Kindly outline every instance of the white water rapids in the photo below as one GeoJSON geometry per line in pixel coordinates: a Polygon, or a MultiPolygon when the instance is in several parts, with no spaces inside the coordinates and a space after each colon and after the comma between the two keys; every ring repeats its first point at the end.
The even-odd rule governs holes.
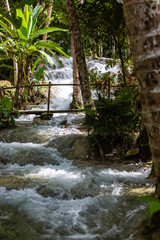
{"type": "MultiPolygon", "coordinates": [[[[143,187],[145,188],[150,187],[150,183],[145,179],[148,174],[150,169],[137,164],[115,164],[111,165],[93,164],[84,164],[79,160],[79,164],[75,164],[69,159],[64,158],[53,142],[58,138],[62,139],[67,135],[84,134],[76,127],[78,122],[82,122],[84,114],[56,114],[51,121],[43,121],[38,125],[34,120],[34,115],[23,116],[17,120],[17,127],[6,131],[1,135],[0,150],[0,155],[7,165],[0,164],[0,240],[70,240],[74,239],[79,240],[134,240],[134,229],[145,216],[148,210],[146,204],[137,200],[137,196],[133,194],[129,194],[129,190],[143,187]],[[68,122],[68,128],[62,128],[60,124],[66,118],[68,122]]],[[[58,68],[54,71],[48,69],[48,73],[51,81],[58,83],[66,81],[68,83],[72,83],[72,63],[71,59],[63,59],[64,67],[58,68]]],[[[71,101],[72,93],[71,87],[57,89],[57,98],[52,100],[51,105],[51,109],[66,109],[71,101]]],[[[99,67],[104,73],[105,69],[105,62],[91,61],[88,64],[99,67]]]]}

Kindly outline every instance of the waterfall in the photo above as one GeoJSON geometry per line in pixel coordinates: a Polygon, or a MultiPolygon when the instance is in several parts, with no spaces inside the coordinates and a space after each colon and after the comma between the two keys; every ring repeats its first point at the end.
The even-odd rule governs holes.
{"type": "MultiPolygon", "coordinates": [[[[51,69],[49,65],[46,70],[46,74],[48,75],[49,79],[46,76],[45,81],[51,81],[52,84],[73,84],[73,67],[72,63],[73,59],[71,58],[65,58],[61,57],[59,60],[63,63],[61,68],[55,61],[55,69],[51,69]]],[[[73,88],[72,86],[57,86],[59,87],[54,86],[51,90],[52,94],[51,95],[52,97],[50,105],[50,109],[55,110],[60,110],[68,109],[71,102],[72,102],[73,88]]],[[[102,61],[98,60],[89,60],[88,58],[87,63],[88,70],[97,68],[99,72],[104,73],[109,71],[113,72],[117,74],[120,69],[118,66],[116,66],[112,68],[106,68],[106,58],[102,61]]]]}
{"type": "MultiPolygon", "coordinates": [[[[74,150],[75,144],[78,138],[83,140],[86,136],[83,128],[84,118],[84,114],[55,114],[50,121],[36,121],[34,116],[23,116],[16,120],[17,128],[6,130],[1,134],[0,147],[0,155],[6,165],[0,164],[0,239],[10,240],[69,240],[73,239],[82,240],[130,240],[134,239],[134,228],[144,217],[148,210],[147,204],[137,200],[138,194],[136,189],[143,189],[144,192],[151,188],[151,183],[146,178],[149,173],[150,169],[142,164],[126,163],[117,164],[114,160],[112,164],[103,164],[96,159],[92,161],[83,160],[80,150],[78,159],[70,159],[68,153],[71,155],[74,150]],[[66,119],[68,123],[68,128],[63,128],[60,123],[66,119]]],[[[56,66],[56,70],[52,70],[48,67],[46,71],[49,76],[49,80],[53,83],[72,83],[72,59],[68,59],[62,58],[63,67],[56,66]]],[[[67,109],[72,98],[72,88],[70,87],[55,90],[53,86],[52,93],[53,98],[51,104],[51,109],[67,109]]],[[[87,64],[89,68],[98,67],[102,72],[110,70],[105,68],[105,62],[88,60],[87,64]]],[[[115,67],[112,71],[118,71],[115,67]]]]}

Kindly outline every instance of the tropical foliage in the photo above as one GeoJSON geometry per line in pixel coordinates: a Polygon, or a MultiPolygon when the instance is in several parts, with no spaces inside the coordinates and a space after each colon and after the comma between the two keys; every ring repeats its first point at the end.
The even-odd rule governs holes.
{"type": "Polygon", "coordinates": [[[19,112],[12,109],[12,102],[8,97],[4,97],[0,102],[0,129],[6,128],[7,127],[14,126],[15,124],[14,115],[20,115],[20,113],[19,112]]]}
{"type": "Polygon", "coordinates": [[[100,95],[99,100],[95,101],[96,110],[90,110],[86,109],[86,113],[88,117],[87,122],[89,126],[88,130],[90,138],[95,139],[99,144],[103,150],[104,154],[111,153],[113,149],[117,149],[119,152],[124,154],[133,144],[133,138],[132,133],[138,131],[141,119],[140,113],[136,105],[136,97],[138,90],[129,86],[125,86],[127,87],[122,88],[118,94],[112,100],[108,100],[104,95],[100,95]]]}
{"type": "MultiPolygon", "coordinates": [[[[108,99],[109,99],[115,95],[119,94],[119,91],[124,85],[122,78],[123,78],[121,72],[116,73],[109,71],[103,73],[96,68],[94,68],[88,71],[89,76],[90,84],[92,85],[92,89],[95,90],[97,97],[99,96],[108,97],[108,99]]],[[[137,78],[126,72],[126,84],[128,84],[130,86],[138,86],[137,78]]]]}
{"type": "MultiPolygon", "coordinates": [[[[0,46],[0,51],[1,55],[0,60],[2,61],[10,59],[13,59],[13,55],[18,65],[18,78],[17,85],[25,84],[31,81],[31,78],[36,69],[37,65],[42,62],[48,62],[51,66],[55,66],[53,60],[51,56],[55,56],[55,51],[67,56],[64,52],[59,45],[49,40],[45,41],[41,40],[41,36],[46,33],[50,33],[56,31],[66,31],[66,30],[54,27],[43,28],[43,23],[41,26],[37,26],[37,21],[42,9],[41,5],[37,5],[34,9],[29,5],[25,5],[23,13],[20,9],[16,9],[16,15],[18,19],[21,19],[21,26],[18,28],[15,27],[19,27],[15,23],[14,18],[7,18],[5,14],[1,14],[0,24],[2,27],[0,30],[0,35],[3,40],[0,46]],[[7,25],[7,22],[12,25],[10,26],[7,25]],[[8,32],[7,38],[5,32],[8,32]],[[44,47],[46,51],[42,50],[44,47]]],[[[1,64],[0,67],[7,67],[12,68],[12,66],[1,64]]]]}
{"type": "Polygon", "coordinates": [[[157,198],[149,196],[143,196],[145,197],[140,197],[139,200],[141,201],[148,202],[149,204],[149,210],[148,215],[151,216],[155,213],[155,212],[160,211],[160,202],[157,198]]]}

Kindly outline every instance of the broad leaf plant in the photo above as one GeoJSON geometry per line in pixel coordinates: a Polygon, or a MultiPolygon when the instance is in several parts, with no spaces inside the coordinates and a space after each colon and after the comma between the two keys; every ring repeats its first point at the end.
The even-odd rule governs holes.
{"type": "MultiPolygon", "coordinates": [[[[43,34],[58,31],[67,31],[69,30],[62,29],[55,27],[51,27],[43,28],[44,23],[39,27],[37,23],[38,21],[38,17],[42,11],[42,6],[38,5],[34,8],[28,5],[25,5],[23,13],[20,9],[16,9],[16,16],[10,16],[0,10],[0,36],[1,40],[0,45],[0,62],[10,59],[15,59],[18,65],[18,78],[17,85],[21,85],[30,83],[32,78],[33,74],[37,68],[38,63],[42,63],[47,62],[52,66],[54,66],[54,62],[52,56],[55,57],[55,51],[68,57],[58,44],[48,40],[45,41],[41,40],[43,34]],[[29,75],[28,69],[30,69],[30,73],[29,75]],[[7,36],[5,35],[7,31],[7,36]]],[[[14,68],[5,64],[1,64],[0,67],[5,67],[14,68]]],[[[47,17],[45,21],[48,21],[47,17]]]]}

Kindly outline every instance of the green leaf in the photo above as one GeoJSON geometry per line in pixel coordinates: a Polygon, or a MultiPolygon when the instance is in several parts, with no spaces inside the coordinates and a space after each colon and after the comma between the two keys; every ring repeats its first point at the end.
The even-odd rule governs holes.
{"type": "Polygon", "coordinates": [[[6,64],[2,64],[1,63],[0,68],[2,67],[11,68],[9,69],[14,69],[14,67],[6,64]]]}
{"type": "Polygon", "coordinates": [[[30,5],[25,5],[24,14],[26,20],[27,26],[28,24],[30,15],[29,6],[30,5]]]}
{"type": "Polygon", "coordinates": [[[9,40],[6,41],[0,44],[0,47],[4,45],[9,42],[11,41],[9,40]]]}
{"type": "Polygon", "coordinates": [[[49,78],[48,73],[47,75],[45,71],[44,74],[48,79],[49,81],[49,78]]]}
{"type": "Polygon", "coordinates": [[[146,202],[150,203],[149,204],[149,215],[151,216],[152,215],[156,212],[160,210],[160,201],[157,199],[149,196],[145,196],[143,197],[139,197],[138,200],[146,202]]]}
{"type": "Polygon", "coordinates": [[[7,110],[3,110],[2,112],[5,117],[9,116],[8,115],[8,111],[7,110]]]}
{"type": "Polygon", "coordinates": [[[24,9],[25,14],[25,18],[27,27],[27,38],[29,39],[30,34],[32,30],[32,19],[31,12],[29,10],[29,5],[25,5],[25,11],[24,9]]]}
{"type": "Polygon", "coordinates": [[[25,51],[28,52],[39,51],[35,46],[31,46],[25,51]]]}
{"type": "Polygon", "coordinates": [[[63,29],[55,27],[48,27],[38,30],[38,34],[40,35],[44,35],[43,34],[52,32],[57,31],[65,31],[63,32],[69,31],[67,29],[63,29]]]}
{"type": "MultiPolygon", "coordinates": [[[[2,32],[0,32],[0,36],[5,37],[5,35],[2,32]]],[[[2,30],[1,28],[0,31],[2,30]]],[[[4,29],[3,29],[4,30],[4,29]]]]}
{"type": "Polygon", "coordinates": [[[138,200],[141,201],[147,202],[151,202],[155,200],[156,199],[150,196],[141,196],[143,197],[139,197],[138,200]]]}
{"type": "Polygon", "coordinates": [[[33,29],[37,22],[37,18],[39,15],[42,9],[41,5],[39,5],[35,7],[31,14],[32,18],[32,32],[33,34],[33,29]]]}
{"type": "Polygon", "coordinates": [[[17,29],[20,28],[22,21],[22,19],[20,18],[16,18],[16,16],[14,12],[12,12],[12,16],[10,16],[10,14],[5,12],[1,9],[0,8],[0,13],[5,20],[11,24],[17,29]]]}
{"type": "Polygon", "coordinates": [[[51,49],[56,51],[62,54],[67,57],[70,57],[64,52],[63,51],[61,48],[62,47],[60,47],[56,44],[50,41],[42,41],[44,40],[37,42],[35,45],[36,47],[41,48],[51,49]]]}
{"type": "Polygon", "coordinates": [[[61,68],[63,65],[62,61],[58,59],[58,57],[54,52],[49,49],[48,48],[48,52],[52,55],[59,65],[61,68]]]}
{"type": "Polygon", "coordinates": [[[54,67],[54,62],[52,58],[45,52],[41,50],[38,51],[47,59],[47,60],[49,64],[53,67],[54,67]]]}
{"type": "Polygon", "coordinates": [[[39,81],[41,77],[41,76],[44,72],[45,68],[44,66],[42,67],[37,71],[36,75],[36,79],[39,81]]]}
{"type": "Polygon", "coordinates": [[[16,38],[16,34],[15,34],[14,30],[13,30],[9,27],[2,21],[0,19],[0,24],[10,35],[14,38],[16,38]]]}
{"type": "Polygon", "coordinates": [[[34,62],[31,72],[33,73],[36,68],[38,63],[40,60],[40,58],[39,58],[34,62]]]}
{"type": "Polygon", "coordinates": [[[160,202],[157,200],[153,201],[150,203],[150,215],[152,215],[156,212],[160,210],[160,202]]]}
{"type": "Polygon", "coordinates": [[[15,113],[19,116],[21,116],[21,113],[19,111],[15,110],[12,112],[15,113]]]}
{"type": "Polygon", "coordinates": [[[8,111],[10,111],[12,108],[12,101],[7,97],[4,98],[4,103],[8,111]]]}
{"type": "Polygon", "coordinates": [[[20,9],[18,9],[16,10],[17,16],[18,18],[19,16],[22,20],[22,25],[21,26],[18,30],[19,37],[23,40],[25,40],[26,41],[28,36],[27,25],[26,20],[24,15],[20,9]]]}

